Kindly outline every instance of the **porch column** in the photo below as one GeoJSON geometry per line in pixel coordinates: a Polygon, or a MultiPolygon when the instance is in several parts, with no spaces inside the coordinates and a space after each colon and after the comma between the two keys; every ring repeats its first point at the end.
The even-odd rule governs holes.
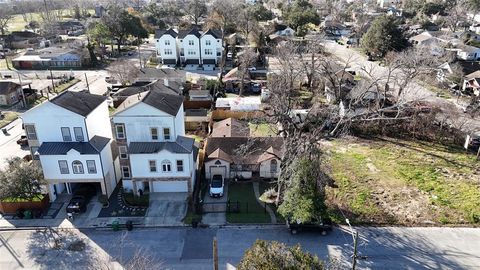
{"type": "Polygon", "coordinates": [[[154,184],[153,186],[153,180],[149,180],[149,191],[150,193],[154,192],[154,187],[153,189],[154,184]]]}
{"type": "Polygon", "coordinates": [[[132,180],[132,186],[133,192],[135,196],[138,196],[138,191],[136,181],[132,180]]]}
{"type": "Polygon", "coordinates": [[[100,182],[101,186],[102,194],[105,195],[107,195],[107,193],[105,185],[103,181],[100,182]]]}

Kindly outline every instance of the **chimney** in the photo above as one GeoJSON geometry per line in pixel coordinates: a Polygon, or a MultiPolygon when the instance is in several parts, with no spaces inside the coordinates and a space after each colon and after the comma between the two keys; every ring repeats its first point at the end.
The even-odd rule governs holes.
{"type": "Polygon", "coordinates": [[[164,85],[168,87],[169,86],[169,82],[167,78],[165,78],[164,81],[164,85]]]}

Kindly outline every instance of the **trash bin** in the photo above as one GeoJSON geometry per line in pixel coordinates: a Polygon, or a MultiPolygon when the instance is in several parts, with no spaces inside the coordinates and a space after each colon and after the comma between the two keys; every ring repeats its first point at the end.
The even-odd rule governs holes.
{"type": "Polygon", "coordinates": [[[26,210],[25,212],[24,210],[24,219],[31,219],[32,217],[32,212],[30,210],[26,210]]]}
{"type": "Polygon", "coordinates": [[[126,227],[128,231],[134,230],[133,229],[133,222],[130,220],[129,219],[126,223],[126,227]]]}
{"type": "Polygon", "coordinates": [[[191,221],[193,222],[191,223],[193,228],[197,228],[198,226],[199,221],[195,219],[191,221]]]}
{"type": "Polygon", "coordinates": [[[113,231],[119,231],[120,227],[119,221],[113,221],[112,223],[112,227],[113,231]]]}

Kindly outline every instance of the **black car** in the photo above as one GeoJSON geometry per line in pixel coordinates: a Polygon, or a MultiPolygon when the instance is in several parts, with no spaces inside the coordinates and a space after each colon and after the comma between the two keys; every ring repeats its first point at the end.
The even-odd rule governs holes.
{"type": "Polygon", "coordinates": [[[302,231],[315,231],[319,232],[323,235],[325,235],[330,231],[332,230],[332,223],[330,219],[328,218],[321,218],[315,219],[309,222],[300,222],[294,221],[289,218],[288,220],[287,218],[287,226],[292,234],[297,234],[297,232],[302,231]]]}
{"type": "Polygon", "coordinates": [[[88,204],[92,197],[96,195],[96,189],[94,185],[92,184],[83,184],[76,189],[73,195],[73,197],[70,201],[66,209],[67,214],[68,213],[74,213],[76,214],[85,212],[88,204]]]}

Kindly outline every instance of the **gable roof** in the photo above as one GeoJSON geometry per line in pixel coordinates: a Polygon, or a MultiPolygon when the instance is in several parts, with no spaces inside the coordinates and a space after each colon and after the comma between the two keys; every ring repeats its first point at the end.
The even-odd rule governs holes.
{"type": "Polygon", "coordinates": [[[162,79],[169,79],[169,81],[173,80],[180,81],[184,82],[186,79],[186,72],[182,70],[171,69],[169,68],[164,69],[150,68],[143,68],[138,72],[136,81],[152,81],[162,79]]]}
{"type": "Polygon", "coordinates": [[[64,108],[85,117],[98,107],[101,104],[106,100],[106,97],[100,95],[96,95],[88,93],[81,92],[65,91],[59,95],[49,101],[50,102],[56,105],[64,108]]]}
{"type": "Polygon", "coordinates": [[[125,101],[121,103],[114,115],[129,108],[141,102],[149,105],[161,111],[173,116],[176,116],[179,110],[183,103],[183,96],[164,93],[155,89],[143,92],[136,95],[129,96],[125,101]]]}
{"type": "Polygon", "coordinates": [[[216,39],[220,39],[222,35],[222,33],[220,31],[212,29],[209,29],[205,32],[204,32],[202,36],[206,35],[210,35],[212,36],[216,39]]]}
{"type": "Polygon", "coordinates": [[[205,149],[206,161],[214,159],[221,159],[227,161],[229,159],[236,164],[257,164],[265,160],[275,157],[274,154],[275,154],[282,158],[284,152],[283,143],[284,141],[282,137],[208,137],[205,149]],[[244,149],[247,151],[242,151],[244,149]]]}
{"type": "Polygon", "coordinates": [[[9,94],[15,92],[20,85],[14,82],[8,81],[0,81],[0,95],[4,95],[9,94]]]}
{"type": "Polygon", "coordinates": [[[150,154],[157,153],[163,150],[168,151],[172,153],[191,153],[194,149],[194,139],[189,137],[177,136],[176,142],[131,142],[129,146],[129,154],[150,154]]]}
{"type": "Polygon", "coordinates": [[[250,128],[249,128],[247,123],[231,118],[227,118],[227,119],[217,122],[213,123],[213,130],[210,136],[213,137],[248,137],[250,134],[250,128]]]}
{"type": "Polygon", "coordinates": [[[42,143],[42,144],[38,150],[39,155],[66,155],[69,151],[73,149],[82,154],[96,154],[100,153],[110,140],[111,139],[99,136],[95,136],[88,142],[46,142],[42,143]]]}
{"type": "Polygon", "coordinates": [[[200,38],[201,35],[197,27],[192,27],[191,29],[187,30],[180,30],[178,34],[178,38],[182,39],[186,37],[188,35],[193,35],[198,38],[200,38]]]}
{"type": "Polygon", "coordinates": [[[169,35],[175,38],[178,36],[177,32],[172,28],[170,28],[166,30],[157,29],[155,30],[155,34],[154,38],[157,39],[164,35],[169,35]]]}
{"type": "Polygon", "coordinates": [[[177,82],[173,81],[169,81],[166,87],[164,80],[157,80],[153,82],[148,84],[143,84],[131,86],[126,87],[121,89],[112,96],[119,97],[126,97],[138,94],[146,91],[153,90],[174,95],[182,94],[182,90],[183,85],[177,82]]]}

